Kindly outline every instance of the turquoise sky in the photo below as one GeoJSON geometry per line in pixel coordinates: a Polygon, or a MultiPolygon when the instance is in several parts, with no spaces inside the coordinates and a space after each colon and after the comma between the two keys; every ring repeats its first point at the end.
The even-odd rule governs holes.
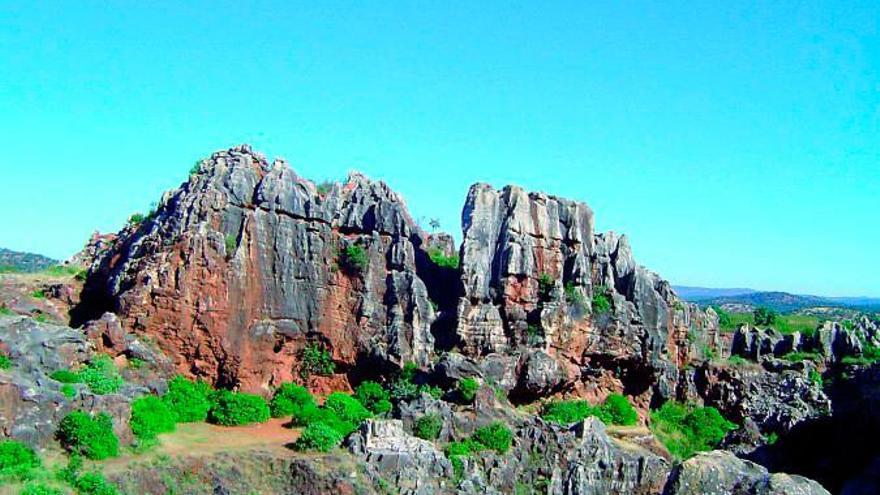
{"type": "Polygon", "coordinates": [[[677,284],[736,286],[833,295],[880,295],[880,2],[452,2],[14,2],[0,0],[0,166],[2,170],[0,246],[64,258],[78,249],[93,230],[116,230],[133,211],[142,210],[183,180],[194,161],[218,149],[247,141],[268,155],[288,158],[299,174],[317,179],[339,178],[352,168],[386,181],[405,196],[414,217],[436,217],[460,238],[460,209],[471,182],[511,183],[585,201],[594,208],[599,229],[628,233],[638,260],[677,284]]]}

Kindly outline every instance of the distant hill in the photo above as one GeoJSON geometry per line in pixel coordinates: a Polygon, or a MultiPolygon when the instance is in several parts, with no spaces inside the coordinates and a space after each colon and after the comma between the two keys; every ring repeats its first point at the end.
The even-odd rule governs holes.
{"type": "Polygon", "coordinates": [[[39,254],[20,252],[0,248],[0,272],[36,272],[58,264],[58,261],[39,254]]]}
{"type": "Polygon", "coordinates": [[[875,311],[880,309],[880,298],[858,297],[825,297],[809,295],[799,295],[778,291],[761,292],[748,289],[720,289],[680,286],[673,286],[679,296],[688,301],[706,305],[749,305],[754,307],[763,306],[782,312],[796,311],[801,309],[815,307],[838,307],[855,308],[875,311]]]}

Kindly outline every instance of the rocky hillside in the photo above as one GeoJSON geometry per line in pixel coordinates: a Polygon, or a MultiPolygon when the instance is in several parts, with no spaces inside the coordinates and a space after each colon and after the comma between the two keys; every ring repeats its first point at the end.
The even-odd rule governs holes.
{"type": "Polygon", "coordinates": [[[90,267],[67,328],[10,316],[0,320],[0,341],[15,365],[1,376],[6,392],[0,423],[4,435],[52,449],[51,435],[70,408],[98,412],[106,403],[121,438],[136,415],[127,406],[142,394],[165,395],[172,375],[204,380],[206,408],[201,418],[226,424],[218,412],[235,396],[258,405],[299,383],[322,402],[342,401],[345,407],[321,406],[322,421],[286,411],[308,439],[319,430],[344,448],[318,458],[292,453],[232,452],[214,459],[188,459],[158,468],[134,465],[111,477],[119,488],[147,493],[177,491],[168,483],[192,475],[200,479],[187,493],[287,493],[294,483],[305,493],[551,493],[556,494],[827,493],[819,483],[778,470],[815,477],[836,491],[862,474],[871,450],[842,475],[791,461],[790,443],[804,428],[835,417],[841,383],[857,371],[868,388],[878,340],[876,322],[864,318],[855,329],[829,324],[813,336],[785,335],[743,327],[734,334],[721,332],[715,312],[681,300],[666,280],[637,263],[625,235],[595,232],[593,212],[586,204],[512,186],[472,185],[464,202],[461,246],[448,234],[427,234],[413,221],[402,198],[387,185],[354,173],[343,183],[319,186],[295,173],[283,160],[272,161],[241,145],[204,159],[180,188],[165,194],[152,214],[134,218],[116,235],[95,237],[77,259],[90,267]],[[60,367],[88,370],[101,361],[106,354],[127,375],[124,386],[108,396],[80,388],[75,402],[61,396],[50,374],[60,367]],[[361,407],[334,393],[354,391],[361,407]],[[256,466],[271,457],[272,474],[256,466]],[[20,427],[38,417],[40,430],[20,427]],[[373,414],[355,415],[350,411],[369,406],[373,414]],[[51,343],[37,350],[35,341],[51,343]]]}
{"type": "Polygon", "coordinates": [[[37,272],[58,264],[58,261],[52,259],[38,254],[13,251],[8,249],[0,248],[0,272],[4,271],[9,272],[37,272]]]}

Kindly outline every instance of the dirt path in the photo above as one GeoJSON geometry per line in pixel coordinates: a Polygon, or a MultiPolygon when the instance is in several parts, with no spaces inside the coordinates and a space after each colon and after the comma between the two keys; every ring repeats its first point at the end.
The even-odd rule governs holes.
{"type": "Polygon", "coordinates": [[[269,451],[282,456],[295,455],[290,446],[299,438],[300,433],[299,429],[291,429],[285,426],[289,420],[273,419],[266,423],[241,427],[222,427],[204,423],[180,424],[175,432],[160,436],[160,445],[146,453],[138,455],[128,453],[101,463],[106,473],[122,471],[132,462],[141,462],[165,456],[171,457],[186,456],[206,456],[222,452],[254,450],[269,451]]]}

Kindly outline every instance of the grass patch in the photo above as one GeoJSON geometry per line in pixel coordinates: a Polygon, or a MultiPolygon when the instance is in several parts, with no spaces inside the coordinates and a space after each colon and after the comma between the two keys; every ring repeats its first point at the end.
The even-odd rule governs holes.
{"type": "Polygon", "coordinates": [[[813,352],[791,352],[784,355],[781,359],[791,362],[799,362],[806,361],[819,362],[823,361],[823,357],[819,353],[813,352]]]}
{"type": "Polygon", "coordinates": [[[669,401],[651,414],[651,428],[655,435],[667,448],[672,455],[679,459],[686,459],[699,452],[713,450],[721,441],[729,431],[736,429],[736,425],[726,420],[717,409],[710,407],[700,407],[690,404],[685,404],[669,401]]]}
{"type": "MultiPolygon", "coordinates": [[[[763,328],[771,327],[783,334],[788,334],[799,332],[804,335],[811,336],[816,330],[820,323],[819,317],[795,314],[780,314],[775,317],[774,323],[770,325],[757,325],[763,328]]],[[[727,318],[720,318],[720,324],[722,332],[733,332],[740,326],[744,324],[756,327],[754,313],[725,313],[727,318]]]]}
{"type": "Polygon", "coordinates": [[[580,422],[589,417],[595,417],[607,424],[627,426],[635,425],[638,421],[638,414],[627,398],[620,394],[610,394],[602,405],[594,406],[583,400],[571,400],[553,401],[545,405],[541,415],[545,420],[563,425],[569,425],[580,422]]]}

